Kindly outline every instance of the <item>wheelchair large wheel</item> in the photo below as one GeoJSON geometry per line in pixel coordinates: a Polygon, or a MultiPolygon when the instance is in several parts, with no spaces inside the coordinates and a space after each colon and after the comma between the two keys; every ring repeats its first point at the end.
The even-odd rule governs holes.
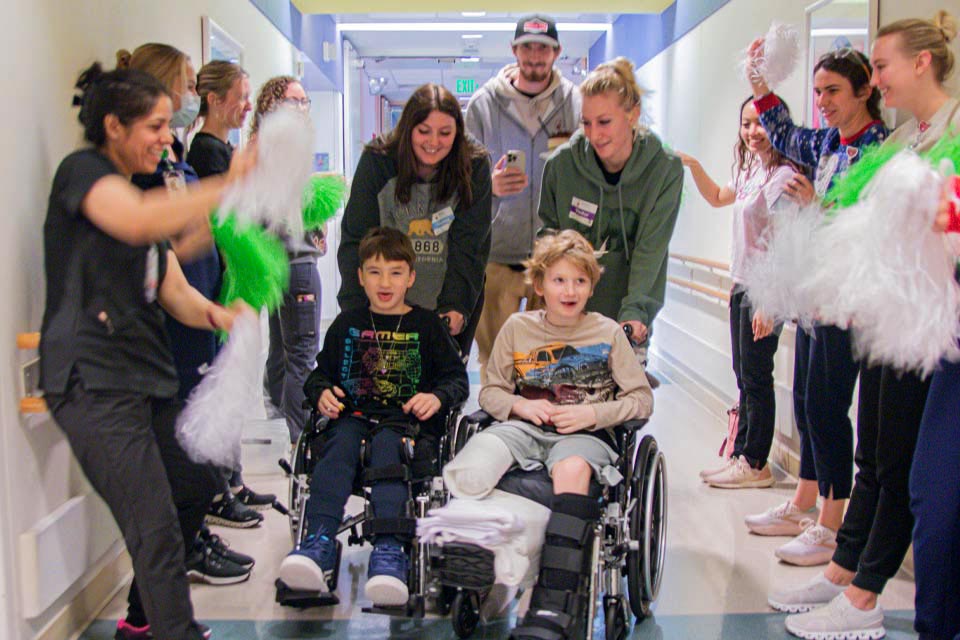
{"type": "Polygon", "coordinates": [[[651,615],[651,607],[659,592],[666,550],[667,495],[665,459],[653,437],[648,435],[643,437],[637,452],[634,476],[631,488],[631,497],[636,503],[630,514],[630,524],[631,549],[627,555],[627,582],[630,608],[639,621],[651,615]]]}

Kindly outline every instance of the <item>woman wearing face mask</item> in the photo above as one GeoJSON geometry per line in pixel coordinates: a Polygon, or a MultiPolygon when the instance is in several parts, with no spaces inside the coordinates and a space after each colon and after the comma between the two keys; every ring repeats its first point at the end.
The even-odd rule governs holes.
{"type": "Polygon", "coordinates": [[[47,295],[41,335],[41,383],[50,410],[92,486],[107,503],[123,535],[132,561],[146,616],[132,636],[198,640],[210,633],[194,621],[184,563],[184,540],[193,541],[215,487],[208,468],[190,461],[175,439],[174,423],[181,404],[175,400],[178,379],[163,323],[162,308],[187,325],[208,330],[230,328],[237,311],[214,305],[185,281],[175,254],[163,242],[192,224],[205,221],[218,202],[227,183],[240,177],[253,161],[250,153],[237,158],[226,178],[204,180],[173,199],[164,190],[141,191],[128,182],[134,173],[152,174],[171,143],[172,100],[163,84],[144,72],[125,69],[104,73],[96,63],[78,79],[81,124],[90,147],[74,152],[62,161],[54,178],[44,230],[47,295]]]}
{"type": "Polygon", "coordinates": [[[231,131],[242,128],[247,115],[252,109],[250,98],[251,89],[248,74],[236,63],[216,59],[203,66],[197,76],[197,91],[200,96],[199,116],[203,118],[202,127],[193,138],[188,155],[188,161],[201,177],[220,174],[227,171],[234,148],[228,138],[231,131]]]}
{"type": "MultiPolygon", "coordinates": [[[[834,552],[837,534],[852,487],[853,449],[853,428],[848,415],[860,367],[853,357],[851,334],[847,329],[829,325],[815,325],[810,332],[797,327],[794,360],[794,413],[800,437],[800,470],[798,484],[793,498],[760,514],[745,517],[751,531],[760,535],[791,535],[796,537],[776,550],[776,556],[787,563],[808,566],[828,563],[834,552]],[[822,500],[822,509],[817,513],[818,494],[822,500]]],[[[795,162],[816,168],[812,186],[800,175],[786,188],[806,205],[815,198],[821,202],[835,179],[860,158],[860,148],[884,142],[888,134],[880,113],[880,92],[870,86],[871,67],[865,54],[850,48],[827,52],[815,64],[813,82],[816,104],[826,128],[814,129],[795,126],[785,106],[755,70],[764,42],[760,38],[750,46],[751,69],[749,73],[757,110],[774,146],[795,162]]],[[[781,602],[776,592],[769,597],[773,607],[789,606],[789,602],[781,602]]]]}
{"type": "Polygon", "coordinates": [[[764,251],[765,242],[777,215],[796,206],[796,200],[786,193],[787,186],[796,180],[796,168],[773,147],[761,123],[752,99],[748,98],[741,104],[738,142],[736,146],[733,181],[723,188],[714,182],[696,159],[678,152],[683,164],[689,168],[700,193],[714,207],[734,206],[732,277],[734,285],[730,298],[730,325],[734,371],[739,391],[739,428],[730,458],[719,467],[702,471],[701,479],[712,486],[730,489],[771,487],[774,483],[774,477],[767,461],[774,437],[776,417],[774,378],[774,360],[782,327],[754,309],[745,291],[744,272],[750,259],[764,251]]]}
{"type": "Polygon", "coordinates": [[[413,91],[394,130],[366,146],[361,156],[344,213],[338,263],[342,280],[338,298],[342,310],[364,306],[368,303],[357,278],[359,241],[370,227],[383,226],[395,227],[409,235],[417,253],[416,280],[408,295],[410,303],[436,311],[449,322],[450,331],[465,358],[470,349],[481,310],[484,273],[490,248],[491,186],[489,159],[483,147],[467,135],[459,102],[445,87],[428,83],[413,91]]]}
{"type": "MultiPolygon", "coordinates": [[[[324,254],[315,232],[308,232],[301,238],[284,238],[290,266],[290,285],[284,296],[282,306],[269,316],[269,348],[266,366],[266,386],[271,402],[279,409],[286,421],[292,442],[296,442],[307,421],[308,411],[303,408],[304,393],[303,386],[319,351],[319,337],[318,330],[321,300],[321,283],[317,267],[317,258],[324,254]]],[[[298,109],[305,114],[309,114],[310,100],[300,82],[290,76],[278,76],[268,80],[259,90],[251,131],[251,139],[255,139],[264,115],[283,107],[298,109]]]]}
{"type": "MultiPolygon", "coordinates": [[[[215,358],[219,349],[219,340],[213,332],[185,325],[168,313],[165,322],[180,383],[177,395],[179,400],[185,402],[215,358]]],[[[231,584],[247,580],[253,561],[250,557],[233,551],[206,527],[202,526],[197,539],[187,539],[187,572],[192,579],[213,584],[231,584]]],[[[195,74],[188,55],[170,45],[151,43],[137,48],[132,55],[125,52],[118,53],[118,63],[148,73],[163,83],[169,94],[185,96],[194,94],[195,74]]],[[[172,243],[187,282],[209,300],[216,300],[220,293],[221,269],[219,255],[206,234],[194,233],[190,238],[172,243]],[[202,244],[194,240],[204,239],[202,244]]],[[[174,136],[168,155],[152,174],[134,174],[132,182],[142,189],[165,187],[172,192],[199,179],[194,167],[183,159],[183,144],[174,136]]],[[[137,589],[131,587],[127,617],[118,626],[117,635],[129,640],[137,637],[135,630],[143,626],[145,618],[137,589]]],[[[194,123],[184,121],[194,110],[191,106],[179,122],[186,128],[194,123]]],[[[206,232],[206,221],[200,221],[199,229],[206,232]]],[[[183,99],[181,105],[190,101],[183,99]]]]}
{"type": "Polygon", "coordinates": [[[640,345],[639,356],[644,360],[654,318],[664,303],[669,244],[678,216],[684,169],[679,158],[665,151],[659,138],[639,125],[642,91],[636,82],[633,63],[621,57],[593,69],[580,87],[582,102],[581,129],[555,151],[545,165],[539,208],[543,231],[572,228],[582,234],[599,252],[604,274],[587,306],[587,311],[597,311],[631,327],[633,340],[640,345]]]}
{"type": "MultiPolygon", "coordinates": [[[[950,478],[956,478],[957,464],[947,440],[941,449],[935,440],[942,435],[927,428],[924,446],[918,447],[918,436],[931,380],[886,366],[866,367],[861,373],[856,459],[858,467],[850,502],[837,538],[837,548],[823,575],[793,591],[796,610],[824,605],[807,613],[787,616],[787,631],[805,638],[816,632],[821,638],[880,637],[884,633],[882,608],[878,605],[878,595],[900,566],[910,544],[913,527],[910,499],[911,490],[918,519],[915,552],[917,583],[917,627],[923,638],[951,638],[958,629],[945,633],[947,624],[956,624],[956,606],[950,611],[948,601],[957,592],[941,591],[957,584],[956,537],[946,547],[941,536],[956,531],[957,496],[950,478]],[[913,487],[907,488],[915,449],[921,453],[914,468],[913,487]]],[[[893,132],[885,144],[906,146],[920,153],[929,150],[948,130],[960,131],[960,101],[947,93],[944,84],[955,64],[949,42],[957,35],[957,20],[942,10],[931,20],[907,19],[884,26],[878,32],[871,55],[874,71],[870,83],[879,89],[886,106],[907,112],[914,117],[893,132]]],[[[934,397],[933,404],[952,400],[934,397]]]]}

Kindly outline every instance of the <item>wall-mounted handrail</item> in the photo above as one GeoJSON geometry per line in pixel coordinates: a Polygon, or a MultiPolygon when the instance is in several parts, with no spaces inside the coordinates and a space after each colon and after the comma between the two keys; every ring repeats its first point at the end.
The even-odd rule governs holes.
{"type": "MultiPolygon", "coordinates": [[[[22,363],[20,377],[21,395],[19,406],[20,414],[41,414],[46,412],[48,408],[40,390],[38,389],[39,357],[35,356],[22,363]]],[[[16,344],[18,349],[28,351],[35,350],[39,347],[40,337],[40,332],[31,332],[27,333],[18,333],[16,337],[16,344]]]]}
{"type": "Polygon", "coordinates": [[[667,277],[668,282],[676,286],[694,291],[724,303],[729,303],[730,296],[728,292],[704,285],[693,281],[672,276],[667,277]]]}
{"type": "Polygon", "coordinates": [[[693,256],[671,252],[669,255],[670,258],[684,263],[706,267],[712,269],[716,269],[729,272],[730,268],[729,263],[693,256]]]}

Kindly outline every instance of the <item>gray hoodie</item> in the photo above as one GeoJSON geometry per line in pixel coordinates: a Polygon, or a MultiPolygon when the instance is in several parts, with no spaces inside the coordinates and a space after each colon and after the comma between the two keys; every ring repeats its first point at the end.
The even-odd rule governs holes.
{"type": "Polygon", "coordinates": [[[516,195],[492,198],[493,214],[490,262],[502,264],[519,264],[528,258],[532,250],[537,230],[540,225],[537,212],[543,168],[548,154],[548,140],[554,136],[569,136],[579,127],[580,97],[577,88],[554,68],[552,82],[545,91],[531,98],[517,91],[510,81],[518,72],[517,64],[509,64],[472,96],[467,108],[466,129],[488,148],[491,154],[491,166],[509,150],[523,150],[526,156],[526,172],[530,179],[530,186],[516,195]]]}

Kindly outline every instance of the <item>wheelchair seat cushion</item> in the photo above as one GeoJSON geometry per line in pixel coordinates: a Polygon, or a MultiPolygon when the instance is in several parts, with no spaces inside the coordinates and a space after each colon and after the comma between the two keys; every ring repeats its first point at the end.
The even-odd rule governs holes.
{"type": "MultiPolygon", "coordinates": [[[[545,468],[530,471],[526,471],[518,467],[507,472],[501,479],[497,486],[500,490],[532,500],[548,508],[552,508],[553,494],[552,480],[545,468]]],[[[602,495],[602,486],[593,478],[590,483],[589,495],[598,498],[602,495]]]]}

